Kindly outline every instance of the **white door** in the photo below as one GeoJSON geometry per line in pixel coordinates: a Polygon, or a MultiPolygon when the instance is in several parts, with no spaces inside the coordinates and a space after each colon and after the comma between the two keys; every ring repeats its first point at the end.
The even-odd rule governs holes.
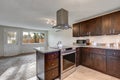
{"type": "Polygon", "coordinates": [[[4,31],[4,45],[5,43],[4,48],[4,56],[11,56],[16,55],[20,53],[20,43],[19,45],[20,40],[19,42],[20,38],[19,40],[20,35],[19,30],[13,29],[11,29],[7,28],[9,29],[5,28],[4,31]]]}

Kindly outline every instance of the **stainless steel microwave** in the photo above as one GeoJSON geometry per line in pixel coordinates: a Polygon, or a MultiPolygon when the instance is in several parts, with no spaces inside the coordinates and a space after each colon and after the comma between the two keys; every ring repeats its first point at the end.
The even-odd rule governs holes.
{"type": "Polygon", "coordinates": [[[76,40],[76,44],[85,45],[87,44],[88,40],[89,39],[83,39],[81,40],[76,40]]]}

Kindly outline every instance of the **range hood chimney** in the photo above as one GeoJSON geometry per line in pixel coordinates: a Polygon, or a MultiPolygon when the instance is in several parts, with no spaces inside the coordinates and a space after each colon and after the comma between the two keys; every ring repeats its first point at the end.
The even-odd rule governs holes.
{"type": "Polygon", "coordinates": [[[62,30],[71,28],[69,24],[68,23],[68,11],[62,8],[61,9],[57,11],[56,18],[57,16],[57,22],[56,20],[57,24],[58,25],[54,26],[52,27],[58,29],[62,29],[62,30]]]}

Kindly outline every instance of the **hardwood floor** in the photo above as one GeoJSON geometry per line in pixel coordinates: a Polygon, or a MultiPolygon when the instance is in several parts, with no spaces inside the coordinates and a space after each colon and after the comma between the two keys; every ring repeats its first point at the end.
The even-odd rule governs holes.
{"type": "Polygon", "coordinates": [[[73,74],[70,75],[66,78],[63,80],[120,80],[120,79],[107,75],[102,73],[89,68],[82,66],[78,66],[76,70],[73,74]]]}

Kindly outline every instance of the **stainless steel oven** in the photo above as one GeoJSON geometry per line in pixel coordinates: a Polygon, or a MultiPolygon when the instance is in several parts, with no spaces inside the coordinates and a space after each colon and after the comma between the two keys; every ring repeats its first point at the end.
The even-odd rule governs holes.
{"type": "Polygon", "coordinates": [[[63,50],[61,50],[61,80],[63,79],[72,73],[76,70],[76,57],[75,59],[76,55],[76,49],[74,48],[66,48],[63,50]]]}

